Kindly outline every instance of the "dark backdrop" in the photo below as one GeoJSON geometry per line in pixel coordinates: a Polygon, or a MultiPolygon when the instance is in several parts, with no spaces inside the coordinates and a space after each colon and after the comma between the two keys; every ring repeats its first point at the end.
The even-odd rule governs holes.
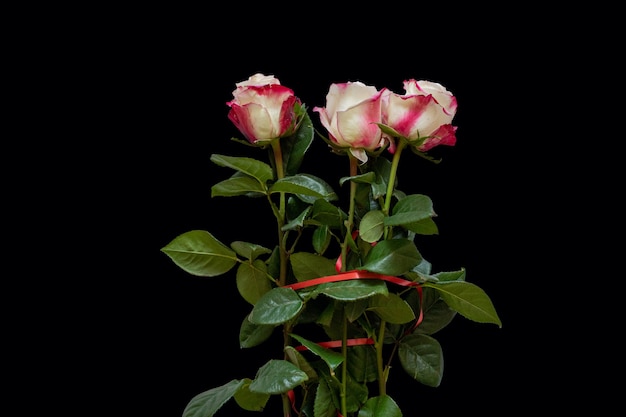
{"type": "MultiPolygon", "coordinates": [[[[440,234],[426,238],[420,249],[436,270],[467,269],[467,279],[486,290],[504,323],[502,329],[457,318],[437,336],[444,350],[445,368],[442,385],[435,389],[416,384],[397,367],[391,372],[390,393],[408,417],[432,412],[495,415],[577,408],[585,399],[595,407],[607,406],[598,391],[617,398],[604,376],[616,370],[608,349],[621,344],[603,339],[620,333],[608,321],[621,315],[608,310],[619,305],[616,274],[599,273],[603,261],[590,251],[597,250],[619,261],[607,237],[621,237],[601,198],[611,197],[620,164],[606,161],[615,153],[614,102],[623,77],[609,78],[616,69],[610,47],[616,28],[605,8],[595,18],[592,8],[539,8],[529,3],[501,6],[473,4],[457,5],[419,2],[364,5],[219,2],[219,6],[162,3],[109,6],[38,8],[23,14],[9,40],[7,86],[16,93],[8,97],[5,189],[19,191],[4,199],[6,230],[18,232],[5,237],[5,322],[12,334],[6,335],[8,382],[16,407],[63,413],[179,417],[192,396],[235,379],[253,376],[259,365],[280,354],[278,344],[243,350],[238,347],[238,326],[250,308],[237,294],[233,274],[207,279],[187,275],[159,250],[179,234],[196,228],[210,231],[223,241],[257,240],[272,221],[265,208],[242,198],[210,198],[210,187],[231,173],[209,162],[213,153],[254,156],[253,150],[229,140],[239,134],[226,117],[234,84],[257,72],[275,75],[310,107],[322,105],[331,82],[359,81],[400,92],[407,77],[441,82],[458,97],[458,145],[432,151],[444,159],[439,166],[405,154],[399,177],[404,191],[427,194],[434,200],[440,234]]],[[[342,166],[333,164],[325,146],[317,140],[304,167],[325,177],[342,166]]],[[[242,415],[231,402],[220,411],[223,416],[242,415]]]]}

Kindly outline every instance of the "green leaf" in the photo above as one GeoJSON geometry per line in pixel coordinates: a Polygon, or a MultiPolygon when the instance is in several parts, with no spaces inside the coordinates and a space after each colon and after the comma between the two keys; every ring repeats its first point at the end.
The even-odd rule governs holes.
{"type": "Polygon", "coordinates": [[[310,206],[303,211],[295,218],[283,226],[282,226],[281,230],[284,231],[292,230],[296,230],[303,227],[305,221],[311,210],[310,206]]]}
{"type": "Polygon", "coordinates": [[[436,216],[433,207],[431,199],[424,195],[415,194],[407,196],[399,201],[393,208],[392,215],[384,219],[385,226],[392,226],[409,224],[414,223],[436,216]]]}
{"type": "Polygon", "coordinates": [[[187,272],[193,275],[205,277],[210,277],[220,275],[229,271],[237,263],[237,258],[235,252],[219,241],[210,232],[199,230],[194,230],[181,234],[160,250],[172,259],[174,263],[187,272]]]}
{"type": "Polygon", "coordinates": [[[442,350],[438,341],[430,336],[423,334],[413,334],[403,338],[400,343],[398,351],[398,357],[403,368],[412,378],[425,385],[433,387],[438,387],[442,381],[444,364],[442,350]]]}
{"type": "Polygon", "coordinates": [[[303,307],[303,302],[296,292],[289,288],[281,287],[277,287],[266,293],[257,301],[249,317],[250,321],[255,324],[276,325],[284,323],[292,319],[300,312],[303,307]]]}
{"type": "Polygon", "coordinates": [[[354,175],[356,176],[342,177],[339,182],[341,186],[342,185],[347,181],[350,181],[361,184],[370,184],[375,180],[376,176],[374,172],[371,171],[364,174],[354,175]]]}
{"type": "Polygon", "coordinates": [[[371,397],[359,411],[358,417],[402,417],[402,413],[396,402],[388,395],[371,397]]]}
{"type": "Polygon", "coordinates": [[[465,267],[461,269],[453,271],[438,272],[432,276],[436,278],[436,282],[464,281],[465,281],[466,273],[465,267]]]}
{"type": "Polygon", "coordinates": [[[260,368],[253,382],[250,384],[249,389],[254,392],[269,394],[280,394],[285,393],[296,387],[302,383],[307,381],[308,377],[306,373],[298,368],[290,362],[285,360],[271,360],[260,368]]]}
{"type": "MultiPolygon", "coordinates": [[[[355,213],[356,219],[360,218],[363,216],[370,210],[380,209],[380,204],[379,206],[378,201],[373,198],[372,193],[372,188],[370,185],[362,184],[357,184],[354,197],[355,213]]],[[[358,221],[357,224],[358,227],[358,221]]]]}
{"type": "Polygon", "coordinates": [[[384,230],[384,222],[385,216],[382,210],[371,210],[366,213],[361,220],[359,226],[359,235],[365,242],[372,243],[378,241],[382,237],[384,230]]]}
{"type": "Polygon", "coordinates": [[[329,201],[337,200],[338,196],[330,186],[322,179],[309,174],[300,174],[283,178],[275,182],[270,188],[270,192],[273,193],[281,192],[290,193],[299,195],[299,197],[312,204],[317,198],[322,198],[329,201]],[[306,199],[306,196],[313,197],[313,199],[306,199]]]}
{"type": "Polygon", "coordinates": [[[303,354],[291,346],[285,346],[284,350],[287,359],[297,367],[303,371],[307,374],[309,378],[309,382],[312,382],[318,379],[318,375],[316,371],[306,359],[303,354]]]}
{"type": "Polygon", "coordinates": [[[312,240],[312,244],[314,249],[317,254],[323,254],[329,246],[331,241],[332,236],[327,225],[322,225],[322,226],[315,228],[313,232],[312,240]]]}
{"type": "Polygon", "coordinates": [[[239,255],[244,258],[250,260],[255,260],[259,256],[265,254],[270,254],[272,251],[269,249],[259,245],[247,242],[239,241],[233,241],[230,246],[239,255]]]}
{"type": "Polygon", "coordinates": [[[338,228],[342,227],[347,216],[343,211],[329,202],[323,199],[316,199],[313,205],[313,209],[311,213],[311,220],[331,228],[338,228]]]}
{"type": "Polygon", "coordinates": [[[377,380],[378,376],[377,370],[376,351],[372,345],[358,345],[350,348],[348,352],[347,367],[348,365],[349,374],[353,376],[355,380],[364,383],[373,382],[377,380]]]}
{"type": "Polygon", "coordinates": [[[489,296],[479,287],[474,284],[464,281],[450,281],[452,282],[426,283],[423,285],[436,289],[440,294],[443,300],[453,309],[465,317],[471,320],[482,323],[491,323],[502,327],[501,321],[489,296]]]}
{"type": "Polygon", "coordinates": [[[405,239],[391,239],[378,242],[371,250],[368,254],[362,269],[369,271],[388,275],[397,276],[404,274],[420,263],[422,258],[415,245],[411,240],[405,239]]]}
{"type": "MultiPolygon", "coordinates": [[[[342,302],[334,300],[328,303],[326,299],[319,299],[325,301],[323,310],[319,311],[318,315],[314,322],[326,330],[326,335],[332,339],[340,339],[342,334],[340,331],[343,327],[344,316],[341,312],[342,302]],[[338,320],[342,325],[336,325],[338,320]]],[[[307,302],[307,308],[310,304],[310,301],[307,302]]],[[[319,304],[317,307],[320,308],[319,304]]]]}
{"type": "Polygon", "coordinates": [[[264,184],[273,178],[273,171],[270,165],[252,158],[244,157],[234,157],[217,154],[212,154],[210,160],[220,166],[234,169],[257,179],[259,183],[264,184]]]}
{"type": "Polygon", "coordinates": [[[437,282],[439,278],[437,278],[432,275],[430,275],[432,270],[432,264],[426,260],[422,258],[419,264],[417,265],[410,271],[405,274],[404,277],[412,281],[420,282],[427,281],[433,281],[437,282]]]}
{"type": "Polygon", "coordinates": [[[336,274],[335,262],[319,255],[308,252],[298,252],[292,254],[290,257],[290,261],[294,275],[299,282],[336,274]]]}
{"type": "Polygon", "coordinates": [[[310,211],[311,205],[303,201],[295,195],[287,195],[287,201],[285,214],[287,219],[292,219],[297,217],[304,211],[310,211]]]}
{"type": "Polygon", "coordinates": [[[408,230],[417,234],[424,235],[436,235],[439,233],[438,228],[436,224],[432,218],[428,218],[417,222],[404,224],[401,226],[408,230]]]}
{"type": "Polygon", "coordinates": [[[248,348],[257,346],[269,339],[276,326],[274,325],[266,325],[251,323],[247,315],[242,322],[239,333],[239,343],[241,348],[248,348]]]}
{"type": "MultiPolygon", "coordinates": [[[[389,180],[392,168],[391,162],[386,158],[375,158],[374,164],[372,168],[376,175],[376,181],[371,185],[372,198],[377,199],[386,195],[389,180]]],[[[394,193],[394,195],[398,194],[397,189],[394,193]]]]}
{"type": "Polygon", "coordinates": [[[318,356],[328,365],[331,370],[335,370],[343,361],[343,356],[339,353],[323,347],[318,344],[308,340],[296,334],[292,334],[290,335],[313,353],[318,356]]]}
{"type": "Polygon", "coordinates": [[[262,393],[254,392],[249,389],[252,380],[245,378],[244,383],[239,390],[235,393],[234,398],[238,405],[243,409],[250,411],[255,411],[259,412],[263,411],[271,395],[262,393]]]}
{"type": "Polygon", "coordinates": [[[258,195],[263,195],[266,191],[265,187],[251,177],[241,176],[237,176],[219,182],[211,187],[211,197],[228,197],[246,195],[253,193],[261,193],[258,195]]]}
{"type": "Polygon", "coordinates": [[[357,300],[371,297],[375,295],[388,295],[388,288],[384,281],[375,279],[366,279],[362,280],[350,280],[327,283],[319,286],[314,292],[322,294],[334,299],[344,301],[355,301],[357,300]]]}
{"type": "MultiPolygon", "coordinates": [[[[358,411],[361,407],[368,399],[369,392],[367,384],[362,382],[357,381],[349,372],[347,376],[346,391],[346,408],[349,413],[353,413],[358,411]]],[[[354,347],[349,350],[351,352],[354,347]]]]}
{"type": "Polygon", "coordinates": [[[236,380],[232,380],[229,382],[219,387],[214,388],[197,395],[188,403],[183,412],[182,417],[211,417],[229,400],[230,400],[243,385],[245,381],[236,380]]]}
{"type": "Polygon", "coordinates": [[[372,310],[384,320],[390,323],[399,324],[407,323],[415,319],[415,315],[409,304],[396,294],[390,292],[387,296],[381,295],[373,297],[369,300],[369,310],[372,310]]]}
{"type": "MultiPolygon", "coordinates": [[[[457,312],[449,307],[440,296],[438,291],[432,288],[422,288],[421,305],[424,314],[421,323],[413,331],[417,333],[423,333],[431,335],[441,330],[451,323],[457,312]]],[[[419,315],[420,303],[420,298],[418,290],[409,292],[405,300],[412,306],[414,306],[414,311],[419,315]]]]}
{"type": "MultiPolygon", "coordinates": [[[[354,300],[353,302],[345,303],[344,309],[344,313],[346,318],[349,322],[353,322],[361,316],[365,312],[368,305],[367,298],[364,298],[359,300],[354,300]]],[[[387,288],[386,284],[384,288],[387,288]]]]}
{"type": "Polygon", "coordinates": [[[302,115],[302,119],[296,132],[288,138],[281,138],[280,141],[283,152],[283,156],[285,163],[285,171],[287,175],[293,175],[297,173],[303,160],[305,154],[309,148],[314,138],[314,131],[312,122],[307,112],[303,108],[302,115]]]}
{"type": "Polygon", "coordinates": [[[260,260],[256,260],[252,263],[241,263],[237,270],[236,279],[237,288],[241,296],[249,303],[253,305],[266,293],[270,291],[272,288],[271,282],[267,275],[267,267],[265,263],[260,260]]]}
{"type": "Polygon", "coordinates": [[[314,417],[337,417],[337,412],[340,408],[340,402],[338,392],[337,382],[329,377],[325,377],[320,380],[320,383],[315,391],[314,406],[314,417]]]}

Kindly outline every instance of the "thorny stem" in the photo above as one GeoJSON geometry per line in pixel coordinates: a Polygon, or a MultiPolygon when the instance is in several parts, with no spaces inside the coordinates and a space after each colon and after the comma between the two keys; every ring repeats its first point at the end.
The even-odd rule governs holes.
{"type": "MultiPolygon", "coordinates": [[[[345,311],[343,311],[342,353],[343,361],[341,371],[341,390],[340,394],[341,402],[341,415],[347,416],[347,368],[347,352],[348,354],[347,344],[348,326],[347,319],[345,315],[345,311]]],[[[348,218],[345,224],[346,230],[344,241],[341,247],[341,271],[345,273],[346,267],[346,257],[353,227],[355,206],[356,206],[355,200],[357,184],[350,180],[350,192],[348,218]]],[[[348,152],[349,160],[349,175],[352,177],[357,175],[358,165],[358,160],[352,154],[348,152]]]]}
{"type": "MultiPolygon", "coordinates": [[[[277,220],[277,227],[280,261],[280,269],[278,285],[283,287],[286,283],[287,273],[287,251],[286,247],[285,234],[282,229],[286,219],[285,206],[285,193],[281,192],[279,195],[279,204],[278,213],[275,212],[277,220]]],[[[280,140],[276,139],[271,141],[272,150],[274,156],[276,175],[277,180],[284,178],[283,155],[280,140]]],[[[284,417],[291,417],[291,401],[286,393],[282,395],[283,413],[284,417]]],[[[286,323],[283,327],[283,331],[284,347],[288,346],[290,341],[289,332],[289,327],[286,323]]]]}
{"type": "MultiPolygon", "coordinates": [[[[345,224],[346,228],[346,232],[341,249],[341,254],[342,264],[341,271],[345,273],[346,267],[346,260],[349,244],[349,239],[351,239],[352,230],[354,223],[355,200],[357,185],[354,181],[350,181],[350,192],[349,205],[348,218],[345,224]]],[[[350,167],[349,173],[350,177],[357,176],[358,160],[349,152],[348,152],[350,167]]]]}
{"type": "MultiPolygon", "coordinates": [[[[392,161],[383,210],[384,215],[388,217],[394,190],[401,153],[408,143],[405,140],[400,139],[393,157],[392,161]]],[[[386,392],[387,373],[383,361],[383,350],[386,321],[385,320],[381,320],[378,337],[375,344],[378,376],[379,391],[379,395],[384,396],[386,392]]],[[[392,234],[392,226],[387,226],[384,231],[384,239],[388,239],[392,234]]]]}
{"type": "MultiPolygon", "coordinates": [[[[389,179],[388,181],[387,188],[383,210],[384,213],[387,217],[390,208],[397,175],[397,171],[399,164],[401,153],[408,143],[404,140],[400,139],[398,142],[396,150],[393,156],[389,179]]],[[[385,233],[384,238],[386,239],[389,237],[392,227],[390,226],[385,228],[385,233]]]]}
{"type": "MultiPolygon", "coordinates": [[[[285,223],[285,193],[281,192],[280,195],[279,208],[277,220],[278,226],[278,237],[280,257],[280,265],[279,286],[284,286],[286,282],[287,268],[287,253],[284,240],[284,233],[282,228],[285,223]]],[[[275,165],[276,175],[278,180],[284,178],[283,156],[281,146],[279,140],[272,140],[271,144],[275,161],[275,165]]]]}
{"type": "Polygon", "coordinates": [[[383,356],[383,350],[386,321],[381,319],[378,336],[375,343],[376,358],[378,378],[379,391],[379,395],[383,397],[386,393],[386,381],[383,356]]]}

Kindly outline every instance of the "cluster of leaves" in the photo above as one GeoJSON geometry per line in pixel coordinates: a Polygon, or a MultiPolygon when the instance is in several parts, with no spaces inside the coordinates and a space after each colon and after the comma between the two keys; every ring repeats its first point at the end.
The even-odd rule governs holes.
{"type": "Polygon", "coordinates": [[[274,247],[239,240],[226,245],[208,231],[193,230],[178,236],[161,249],[177,265],[190,274],[203,277],[219,276],[235,270],[236,284],[241,295],[252,307],[240,326],[239,341],[241,348],[252,348],[266,342],[276,331],[282,331],[285,342],[281,358],[271,358],[250,378],[236,379],[195,396],[186,407],[183,417],[211,417],[231,398],[244,410],[262,411],[272,395],[282,396],[285,415],[297,407],[299,415],[314,417],[335,417],[340,410],[347,416],[401,416],[400,410],[385,388],[391,362],[396,361],[415,381],[433,387],[439,386],[443,376],[443,349],[433,335],[448,325],[457,313],[476,322],[502,325],[491,301],[481,288],[465,280],[465,270],[433,273],[431,264],[423,258],[414,241],[415,236],[438,234],[432,202],[426,195],[404,193],[393,186],[393,202],[388,213],[382,206],[389,189],[391,162],[379,154],[360,167],[357,174],[339,179],[339,184],[354,186],[353,229],[346,227],[352,218],[338,203],[338,195],[330,184],[317,176],[298,171],[315,135],[311,121],[303,110],[303,121],[293,135],[280,139],[284,177],[277,179],[274,158],[270,164],[251,158],[212,154],[211,162],[234,171],[232,176],[212,186],[212,197],[265,198],[275,214],[282,238],[274,247]],[[327,345],[309,335],[320,335],[320,329],[328,339],[327,345]],[[337,259],[337,248],[343,248],[344,257],[337,259]],[[296,249],[306,244],[307,251],[296,249]]]}

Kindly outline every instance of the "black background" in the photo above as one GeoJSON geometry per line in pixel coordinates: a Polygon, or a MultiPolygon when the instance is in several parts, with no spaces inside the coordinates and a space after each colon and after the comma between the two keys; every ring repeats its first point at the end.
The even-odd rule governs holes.
{"type": "MultiPolygon", "coordinates": [[[[226,116],[235,84],[258,72],[274,75],[310,108],[324,105],[330,83],[355,81],[403,93],[403,80],[413,78],[440,82],[458,97],[458,111],[453,123],[458,126],[456,147],[437,147],[430,153],[443,159],[438,166],[405,152],[398,177],[405,192],[426,194],[433,200],[440,234],[426,238],[419,249],[437,272],[467,268],[467,280],[480,286],[491,297],[504,326],[474,323],[458,315],[450,326],[435,335],[442,345],[445,361],[444,380],[439,388],[424,387],[404,374],[398,363],[392,371],[388,391],[408,417],[434,411],[497,414],[504,410],[532,408],[526,397],[531,391],[534,401],[548,396],[554,366],[543,363],[554,358],[543,325],[536,320],[544,313],[530,298],[534,260],[541,257],[537,246],[529,250],[528,242],[543,195],[538,195],[528,168],[538,176],[551,154],[529,151],[526,107],[537,68],[532,49],[510,21],[451,27],[449,22],[436,25],[384,23],[337,22],[309,27],[299,21],[275,21],[263,11],[257,19],[228,16],[234,26],[224,31],[213,24],[221,18],[214,13],[206,19],[162,11],[136,15],[128,22],[110,26],[91,46],[90,60],[84,65],[94,77],[98,121],[85,132],[98,138],[98,157],[83,159],[84,168],[101,172],[90,184],[89,202],[99,210],[84,225],[91,230],[81,241],[95,239],[104,246],[88,260],[94,269],[98,294],[80,298],[78,304],[97,312],[87,331],[97,367],[83,372],[107,382],[103,406],[120,403],[142,416],[180,416],[191,397],[234,379],[251,378],[268,359],[282,356],[279,341],[243,351],[238,344],[239,325],[251,308],[237,293],[234,272],[212,278],[193,277],[176,267],[160,249],[181,233],[195,229],[208,230],[222,241],[273,242],[272,216],[265,205],[245,198],[210,198],[210,187],[232,173],[210,162],[212,153],[264,159],[266,153],[229,140],[241,136],[226,116]]],[[[302,170],[324,177],[339,190],[338,178],[347,172],[346,159],[330,154],[323,141],[315,141],[302,170]]],[[[219,412],[225,416],[246,415],[231,401],[219,412]]],[[[279,401],[273,398],[267,415],[278,415],[279,401]]],[[[316,128],[322,129],[316,114],[309,112],[316,128]]]]}
{"type": "MultiPolygon", "coordinates": [[[[250,308],[238,295],[233,274],[207,279],[188,276],[159,250],[179,234],[194,229],[208,230],[224,242],[273,237],[268,210],[243,198],[210,198],[210,187],[232,173],[209,162],[213,153],[256,157],[254,150],[229,140],[239,134],[226,117],[234,84],[257,72],[273,74],[294,91],[308,107],[323,106],[331,82],[357,81],[402,93],[402,80],[413,78],[440,82],[458,97],[457,146],[436,148],[432,153],[444,160],[437,166],[405,153],[400,171],[401,186],[406,192],[428,194],[434,202],[440,234],[426,238],[420,250],[436,270],[467,269],[467,280],[478,284],[492,299],[504,327],[474,323],[460,317],[437,335],[444,351],[445,369],[441,387],[427,388],[406,377],[398,365],[392,372],[388,390],[406,416],[456,413],[494,415],[580,410],[586,404],[599,412],[621,397],[615,392],[620,342],[608,340],[620,334],[620,265],[618,216],[610,216],[620,205],[619,106],[614,105],[624,82],[613,48],[620,27],[609,8],[572,6],[546,9],[530,2],[496,5],[433,3],[320,4],[224,3],[213,5],[140,4],[37,7],[7,15],[14,26],[7,37],[6,133],[4,145],[4,329],[6,399],[22,412],[179,417],[192,396],[235,379],[250,377],[271,357],[280,356],[280,343],[243,351],[237,344],[239,324],[250,308]]],[[[344,175],[345,166],[317,141],[304,168],[331,181],[334,173],[344,175]]],[[[230,402],[217,415],[248,416],[230,402]]],[[[267,415],[277,416],[275,401],[267,415]]]]}

